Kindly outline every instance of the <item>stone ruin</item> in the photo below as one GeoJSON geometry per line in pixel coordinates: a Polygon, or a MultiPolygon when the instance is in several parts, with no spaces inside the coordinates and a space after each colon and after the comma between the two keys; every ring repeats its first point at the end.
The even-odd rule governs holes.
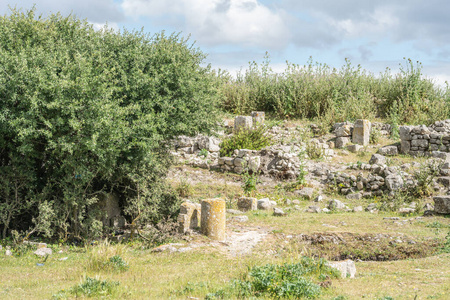
{"type": "Polygon", "coordinates": [[[185,202],[181,205],[178,217],[179,231],[181,233],[186,233],[200,228],[202,233],[212,239],[222,241],[226,239],[226,220],[225,201],[217,198],[218,199],[211,199],[203,200],[201,204],[189,202],[185,202]]]}
{"type": "Polygon", "coordinates": [[[424,125],[416,126],[400,126],[399,130],[401,142],[401,153],[417,156],[424,155],[435,151],[446,152],[450,152],[450,119],[442,121],[437,121],[428,127],[424,125]]]}
{"type": "Polygon", "coordinates": [[[339,149],[345,148],[350,142],[358,145],[365,146],[369,144],[372,125],[370,121],[361,119],[355,121],[355,123],[347,122],[338,123],[334,124],[333,128],[333,132],[336,136],[335,143],[335,147],[339,149]]]}

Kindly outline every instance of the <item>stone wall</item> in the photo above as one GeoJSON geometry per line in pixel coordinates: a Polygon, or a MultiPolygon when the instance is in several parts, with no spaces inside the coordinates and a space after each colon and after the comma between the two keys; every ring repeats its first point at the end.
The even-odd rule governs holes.
{"type": "Polygon", "coordinates": [[[450,119],[442,121],[437,121],[433,124],[429,126],[422,125],[416,126],[400,126],[399,128],[401,143],[401,152],[405,154],[416,155],[424,155],[435,151],[446,152],[450,152],[450,119]]]}

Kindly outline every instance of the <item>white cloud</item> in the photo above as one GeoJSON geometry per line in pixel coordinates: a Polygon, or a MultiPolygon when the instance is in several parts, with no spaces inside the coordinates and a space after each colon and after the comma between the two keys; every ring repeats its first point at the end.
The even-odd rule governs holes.
{"type": "Polygon", "coordinates": [[[290,36],[289,30],[282,17],[283,11],[274,11],[263,5],[256,0],[171,0],[167,1],[151,0],[123,0],[122,7],[126,15],[135,17],[146,16],[154,16],[162,20],[164,15],[177,15],[178,17],[175,21],[171,18],[172,25],[183,29],[192,34],[195,40],[207,45],[230,44],[239,44],[247,46],[260,46],[272,49],[280,49],[287,45],[290,36]]]}

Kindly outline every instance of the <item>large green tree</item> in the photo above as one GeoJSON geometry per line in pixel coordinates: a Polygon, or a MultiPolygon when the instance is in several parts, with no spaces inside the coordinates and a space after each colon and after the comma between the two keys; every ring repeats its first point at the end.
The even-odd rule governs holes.
{"type": "Polygon", "coordinates": [[[181,134],[190,135],[212,129],[217,120],[215,81],[208,67],[201,67],[206,56],[186,39],[177,34],[167,35],[163,33],[149,35],[143,32],[118,31],[106,28],[96,30],[87,22],[71,16],[66,17],[56,14],[47,17],[37,16],[33,9],[25,12],[14,10],[0,18],[0,227],[5,238],[9,229],[39,231],[51,236],[56,233],[82,235],[100,228],[96,203],[100,194],[114,190],[121,195],[125,212],[132,218],[139,217],[140,221],[154,222],[163,216],[174,213],[176,198],[164,184],[164,177],[171,160],[166,146],[169,139],[181,134]]]}

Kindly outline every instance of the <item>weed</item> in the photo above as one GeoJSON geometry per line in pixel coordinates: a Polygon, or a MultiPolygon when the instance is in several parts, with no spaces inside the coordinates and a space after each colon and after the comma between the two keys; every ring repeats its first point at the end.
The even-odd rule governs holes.
{"type": "Polygon", "coordinates": [[[372,128],[370,134],[369,138],[369,142],[372,144],[378,144],[380,142],[381,136],[381,131],[376,128],[372,128]]]}
{"type": "Polygon", "coordinates": [[[86,269],[89,271],[109,271],[116,270],[121,271],[126,270],[128,266],[126,262],[121,258],[126,251],[126,246],[121,244],[111,245],[107,239],[99,244],[94,246],[87,246],[86,249],[87,256],[86,265],[86,269]]]}
{"type": "Polygon", "coordinates": [[[442,229],[440,228],[446,228],[450,227],[450,225],[446,225],[439,222],[440,221],[435,221],[431,223],[429,223],[425,226],[427,227],[432,228],[442,229]]]}
{"type": "Polygon", "coordinates": [[[111,295],[119,284],[119,282],[105,280],[101,280],[97,277],[93,278],[89,277],[84,277],[81,283],[72,287],[68,291],[62,290],[52,296],[53,299],[65,299],[74,297],[77,298],[82,296],[87,297],[106,297],[111,295]]]}
{"type": "Polygon", "coordinates": [[[324,157],[324,150],[320,145],[320,144],[316,142],[310,141],[310,142],[306,144],[306,153],[310,159],[320,159],[324,157]]]}
{"type": "Polygon", "coordinates": [[[198,153],[198,154],[196,155],[201,156],[204,158],[208,157],[209,153],[208,150],[204,149],[201,149],[198,153]]]}
{"type": "Polygon", "coordinates": [[[191,185],[188,180],[187,177],[180,177],[179,182],[175,189],[178,194],[181,198],[186,198],[192,195],[192,189],[191,185]]]}
{"type": "Polygon", "coordinates": [[[440,253],[450,253],[450,230],[449,230],[445,238],[443,245],[440,250],[440,253]]]}
{"type": "Polygon", "coordinates": [[[230,285],[215,292],[208,294],[207,299],[223,298],[224,296],[229,297],[233,295],[240,298],[257,297],[290,298],[290,299],[311,298],[316,298],[321,292],[321,287],[315,282],[331,278],[339,278],[339,272],[335,269],[329,267],[324,259],[315,260],[304,256],[298,263],[278,265],[270,264],[250,267],[247,273],[242,276],[240,280],[234,280],[230,285]]]}
{"type": "Polygon", "coordinates": [[[246,168],[242,174],[241,175],[242,182],[241,186],[243,190],[246,195],[251,195],[256,191],[256,187],[258,183],[260,183],[259,177],[257,173],[251,172],[246,168]]]}

